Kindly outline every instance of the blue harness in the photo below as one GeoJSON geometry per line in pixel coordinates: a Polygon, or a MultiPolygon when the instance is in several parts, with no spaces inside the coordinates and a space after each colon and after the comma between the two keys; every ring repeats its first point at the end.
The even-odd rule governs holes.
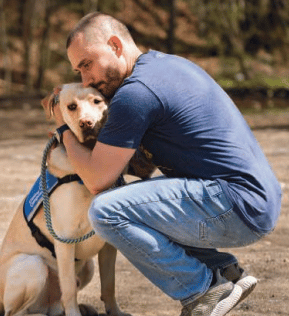
{"type": "MultiPolygon", "coordinates": [[[[53,245],[33,222],[34,217],[35,217],[43,203],[43,196],[41,186],[41,177],[38,178],[32,187],[25,200],[23,208],[23,214],[29,228],[30,228],[32,235],[40,246],[49,249],[54,257],[56,258],[55,250],[53,245]]],[[[46,181],[47,189],[49,197],[55,189],[62,184],[77,181],[81,184],[83,184],[82,180],[78,175],[74,174],[66,176],[62,178],[58,178],[54,176],[46,170],[46,181]]]]}
{"type": "MultiPolygon", "coordinates": [[[[40,246],[46,248],[51,251],[52,256],[56,258],[54,246],[40,230],[33,222],[34,217],[35,217],[43,203],[43,197],[41,185],[41,177],[38,177],[27,196],[24,203],[23,210],[24,217],[30,230],[32,235],[40,246]]],[[[75,174],[68,175],[62,178],[58,178],[54,176],[46,170],[46,180],[47,190],[50,196],[55,189],[62,184],[77,181],[81,184],[83,184],[83,182],[79,176],[75,174]]],[[[125,184],[123,176],[120,176],[114,186],[115,187],[119,187],[125,184]]],[[[79,259],[75,259],[76,261],[79,259]]]]}
{"type": "MultiPolygon", "coordinates": [[[[41,177],[38,178],[30,190],[25,200],[24,205],[24,216],[27,221],[31,221],[35,216],[40,207],[43,203],[43,198],[41,186],[41,177]]],[[[64,183],[68,183],[70,182],[77,181],[82,184],[83,183],[79,176],[75,174],[66,176],[62,178],[58,178],[54,176],[46,169],[46,185],[49,197],[55,189],[60,185],[64,183]]]]}

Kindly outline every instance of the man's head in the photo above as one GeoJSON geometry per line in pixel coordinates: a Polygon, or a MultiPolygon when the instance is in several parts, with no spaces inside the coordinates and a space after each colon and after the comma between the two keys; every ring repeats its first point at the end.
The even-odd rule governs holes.
{"type": "Polygon", "coordinates": [[[136,60],[141,53],[135,44],[127,28],[122,23],[110,16],[96,12],[89,14],[80,20],[67,39],[67,53],[73,69],[81,74],[82,79],[84,86],[91,86],[99,90],[108,99],[112,97],[125,78],[129,76],[136,60]]]}

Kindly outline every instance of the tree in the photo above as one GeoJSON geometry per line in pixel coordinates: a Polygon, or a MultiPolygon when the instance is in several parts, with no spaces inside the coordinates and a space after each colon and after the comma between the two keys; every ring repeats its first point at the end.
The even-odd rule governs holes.
{"type": "Polygon", "coordinates": [[[6,25],[6,18],[4,10],[4,0],[0,0],[0,32],[1,46],[1,50],[3,54],[4,70],[4,90],[8,93],[10,92],[12,80],[12,65],[9,53],[8,41],[6,25]]]}
{"type": "Polygon", "coordinates": [[[175,0],[168,0],[169,12],[169,24],[167,34],[167,49],[168,53],[173,54],[175,53],[175,23],[176,11],[175,0]]]}
{"type": "Polygon", "coordinates": [[[250,70],[247,64],[248,57],[257,58],[258,53],[263,49],[271,54],[282,52],[283,60],[287,61],[288,50],[289,14],[289,4],[287,0],[187,0],[191,6],[193,14],[197,15],[199,22],[199,27],[200,35],[213,43],[218,47],[219,55],[222,56],[226,55],[236,57],[239,63],[240,70],[246,78],[250,78],[250,70]]]}
{"type": "Polygon", "coordinates": [[[89,14],[87,13],[93,12],[98,10],[98,0],[83,0],[83,7],[84,15],[89,14]]]}
{"type": "Polygon", "coordinates": [[[49,38],[51,25],[50,20],[51,16],[54,11],[56,7],[55,1],[53,0],[44,0],[43,5],[44,7],[43,30],[41,38],[39,40],[39,62],[38,73],[35,85],[36,90],[38,90],[38,91],[42,88],[44,80],[45,72],[49,65],[50,50],[49,49],[49,38]]]}
{"type": "Polygon", "coordinates": [[[250,75],[246,62],[246,53],[245,48],[244,35],[241,28],[241,24],[244,20],[245,16],[246,0],[217,0],[213,1],[207,0],[195,0],[191,2],[191,8],[197,15],[199,22],[200,36],[204,37],[209,41],[213,42],[218,48],[220,55],[230,54],[232,56],[236,57],[239,63],[240,69],[244,76],[248,79],[250,75]]]}
{"type": "Polygon", "coordinates": [[[35,23],[35,16],[34,12],[35,8],[35,1],[37,0],[26,0],[24,4],[23,11],[23,31],[24,53],[24,70],[26,78],[25,79],[25,83],[26,91],[31,91],[33,86],[33,79],[31,71],[31,59],[32,51],[33,31],[35,23]]]}
{"type": "Polygon", "coordinates": [[[139,0],[134,0],[134,4],[135,3],[142,9],[150,14],[156,25],[165,31],[167,35],[166,38],[166,46],[167,52],[172,54],[175,53],[175,35],[176,19],[177,11],[176,4],[176,0],[149,1],[139,0]],[[160,6],[168,12],[167,18],[165,21],[160,17],[158,13],[155,9],[156,5],[160,6]]]}

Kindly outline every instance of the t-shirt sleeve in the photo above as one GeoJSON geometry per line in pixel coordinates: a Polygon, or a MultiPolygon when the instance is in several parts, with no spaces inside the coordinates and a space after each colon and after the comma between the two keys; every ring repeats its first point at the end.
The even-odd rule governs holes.
{"type": "Polygon", "coordinates": [[[156,95],[147,87],[139,81],[125,84],[118,89],[109,106],[108,119],[101,131],[98,137],[98,141],[109,145],[127,148],[137,148],[141,142],[142,138],[148,129],[153,127],[162,111],[162,106],[160,101],[156,95]]]}

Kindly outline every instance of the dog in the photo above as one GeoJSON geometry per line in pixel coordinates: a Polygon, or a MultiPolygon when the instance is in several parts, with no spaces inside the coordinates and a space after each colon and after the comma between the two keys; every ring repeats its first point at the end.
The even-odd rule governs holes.
{"type": "MultiPolygon", "coordinates": [[[[50,234],[46,226],[43,208],[41,206],[33,219],[33,224],[37,229],[37,233],[41,232],[46,244],[53,244],[54,250],[41,246],[32,235],[23,213],[24,200],[17,210],[11,222],[2,244],[0,255],[0,313],[5,311],[5,316],[34,314],[51,316],[63,314],[74,316],[87,315],[97,315],[97,311],[93,307],[77,304],[77,292],[84,287],[91,281],[94,272],[93,257],[98,254],[99,267],[101,284],[101,299],[104,303],[107,314],[111,316],[126,316],[120,311],[115,298],[115,271],[116,249],[97,236],[97,232],[90,238],[78,243],[67,244],[54,239],[50,234]]],[[[102,95],[96,89],[83,87],[81,83],[63,84],[41,102],[48,117],[53,117],[53,108],[56,94],[59,98],[59,104],[64,120],[80,142],[89,148],[93,148],[100,130],[107,118],[108,106],[102,95]]],[[[53,226],[58,235],[67,238],[73,238],[82,236],[92,230],[86,214],[94,197],[80,181],[74,181],[58,186],[50,196],[50,207],[53,226]]],[[[74,173],[63,146],[60,144],[51,150],[48,161],[48,171],[57,178],[63,178],[74,173]]],[[[131,173],[137,175],[137,170],[146,169],[149,164],[145,163],[145,168],[130,167],[131,173]]],[[[140,176],[146,177],[151,174],[151,170],[144,172],[140,170],[140,176]]]]}

